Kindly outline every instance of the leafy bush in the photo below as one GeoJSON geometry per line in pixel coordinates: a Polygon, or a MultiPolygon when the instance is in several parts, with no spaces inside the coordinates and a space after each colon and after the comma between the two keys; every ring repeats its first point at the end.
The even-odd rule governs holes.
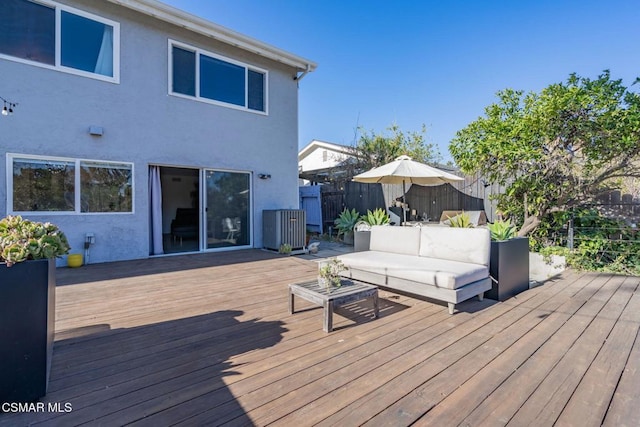
{"type": "Polygon", "coordinates": [[[8,216],[0,221],[0,262],[5,262],[8,267],[18,262],[41,259],[54,258],[68,253],[70,249],[67,239],[63,232],[58,229],[58,227],[50,223],[33,222],[29,220],[24,219],[20,216],[8,216]]]}
{"type": "Polygon", "coordinates": [[[498,220],[491,224],[486,225],[490,231],[491,235],[491,239],[495,241],[503,241],[512,239],[517,236],[516,227],[510,221],[498,220]]]}
{"type": "Polygon", "coordinates": [[[595,209],[575,209],[572,213],[568,212],[559,212],[547,218],[531,237],[532,249],[545,255],[557,254],[566,255],[567,264],[576,269],[585,270],[640,275],[640,231],[627,225],[622,221],[604,217],[595,209]],[[568,243],[567,229],[566,225],[573,213],[574,250],[566,249],[568,243]]]}
{"type": "Polygon", "coordinates": [[[356,223],[358,222],[360,215],[355,209],[349,210],[345,208],[340,214],[339,217],[334,220],[334,224],[335,224],[338,230],[338,234],[344,234],[348,232],[352,232],[356,223]]]}

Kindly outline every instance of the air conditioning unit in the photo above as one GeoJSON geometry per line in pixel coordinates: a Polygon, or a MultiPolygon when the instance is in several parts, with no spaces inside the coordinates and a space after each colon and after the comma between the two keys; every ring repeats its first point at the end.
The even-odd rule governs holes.
{"type": "Polygon", "coordinates": [[[303,210],[263,210],[263,248],[270,250],[279,251],[282,244],[286,244],[290,245],[293,253],[304,253],[306,240],[306,212],[303,210]]]}

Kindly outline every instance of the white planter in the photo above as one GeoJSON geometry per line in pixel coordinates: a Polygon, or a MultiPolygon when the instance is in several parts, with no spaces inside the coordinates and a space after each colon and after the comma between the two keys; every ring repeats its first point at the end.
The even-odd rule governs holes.
{"type": "Polygon", "coordinates": [[[530,262],[530,279],[537,282],[541,282],[560,274],[566,269],[566,260],[564,256],[555,255],[551,255],[549,261],[545,261],[543,256],[541,254],[530,252],[529,256],[530,262]]]}

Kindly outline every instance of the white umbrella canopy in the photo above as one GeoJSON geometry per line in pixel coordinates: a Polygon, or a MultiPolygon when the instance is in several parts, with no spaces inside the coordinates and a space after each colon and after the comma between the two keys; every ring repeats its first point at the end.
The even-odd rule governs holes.
{"type": "Polygon", "coordinates": [[[377,167],[353,177],[353,181],[367,183],[401,184],[410,183],[425,186],[435,186],[460,181],[464,181],[464,178],[455,175],[413,160],[409,157],[405,155],[399,157],[394,161],[381,166],[377,167]]]}
{"type": "MultiPolygon", "coordinates": [[[[353,181],[365,183],[403,184],[403,201],[405,197],[405,183],[415,184],[425,186],[436,186],[459,181],[464,181],[464,178],[458,176],[427,165],[419,162],[414,161],[409,157],[404,155],[391,162],[381,166],[377,167],[353,177],[353,181]]],[[[406,223],[406,212],[403,207],[403,219],[406,223]]]]}

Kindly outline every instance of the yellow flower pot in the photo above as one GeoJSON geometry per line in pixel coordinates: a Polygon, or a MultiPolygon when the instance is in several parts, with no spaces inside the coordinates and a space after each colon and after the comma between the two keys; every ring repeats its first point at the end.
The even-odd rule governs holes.
{"type": "Polygon", "coordinates": [[[68,266],[74,268],[79,267],[83,265],[83,258],[82,254],[71,254],[67,256],[67,262],[68,266]]]}

